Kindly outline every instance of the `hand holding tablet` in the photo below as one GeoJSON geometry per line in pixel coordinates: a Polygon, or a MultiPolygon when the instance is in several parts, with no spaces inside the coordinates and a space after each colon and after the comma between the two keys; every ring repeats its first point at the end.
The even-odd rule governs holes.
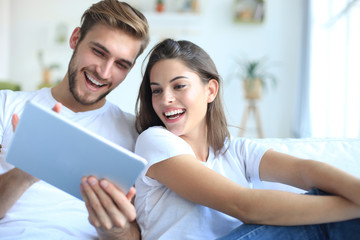
{"type": "Polygon", "coordinates": [[[50,109],[46,109],[32,102],[28,102],[21,117],[8,152],[6,156],[7,162],[32,175],[47,182],[76,197],[81,199],[79,185],[83,176],[93,175],[99,178],[106,178],[115,183],[126,193],[134,183],[137,177],[145,166],[146,162],[144,159],[122,147],[111,142],[64,118],[50,109]]]}

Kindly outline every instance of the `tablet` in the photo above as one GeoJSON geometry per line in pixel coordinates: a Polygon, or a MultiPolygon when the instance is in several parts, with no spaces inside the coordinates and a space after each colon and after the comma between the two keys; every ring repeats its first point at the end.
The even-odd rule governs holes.
{"type": "Polygon", "coordinates": [[[134,183],[136,179],[145,166],[146,162],[144,159],[128,150],[74,123],[58,114],[50,109],[47,109],[33,102],[27,102],[6,156],[6,161],[20,169],[82,200],[80,189],[81,178],[84,176],[93,175],[99,178],[106,178],[113,182],[126,193],[134,183]]]}

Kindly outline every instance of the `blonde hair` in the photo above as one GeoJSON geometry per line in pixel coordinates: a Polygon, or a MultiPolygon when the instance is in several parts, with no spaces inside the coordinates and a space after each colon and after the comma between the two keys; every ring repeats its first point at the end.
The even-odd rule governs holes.
{"type": "Polygon", "coordinates": [[[149,28],[147,20],[143,14],[128,4],[124,2],[120,2],[116,0],[104,0],[94,4],[88,9],[84,13],[81,18],[80,37],[79,41],[83,40],[89,30],[96,24],[101,23],[114,28],[121,29],[135,38],[141,40],[142,42],[140,50],[137,56],[141,54],[149,43],[149,28]]]}
{"type": "Polygon", "coordinates": [[[144,73],[142,82],[140,86],[139,92],[136,104],[136,130],[140,133],[150,127],[155,126],[165,126],[155,112],[152,105],[152,95],[150,85],[150,73],[154,65],[158,62],[165,59],[175,59],[179,60],[189,68],[199,75],[201,81],[205,84],[209,82],[209,80],[214,79],[218,82],[219,90],[215,100],[208,104],[206,116],[207,128],[207,137],[209,145],[213,148],[215,154],[219,154],[224,145],[226,139],[230,139],[230,134],[227,127],[227,121],[223,109],[221,96],[222,82],[214,63],[208,54],[201,48],[192,42],[186,41],[177,41],[170,39],[165,39],[165,40],[156,45],[150,52],[148,56],[149,60],[144,73]]]}

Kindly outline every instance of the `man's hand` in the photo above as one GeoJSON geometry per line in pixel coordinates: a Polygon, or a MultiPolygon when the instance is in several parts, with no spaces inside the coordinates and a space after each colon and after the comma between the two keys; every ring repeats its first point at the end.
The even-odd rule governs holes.
{"type": "MultiPolygon", "coordinates": [[[[0,218],[4,217],[7,212],[15,203],[30,186],[40,180],[35,177],[17,168],[13,168],[7,172],[0,175],[0,218]]],[[[19,118],[17,114],[13,114],[12,121],[13,131],[15,131],[19,121],[19,118]]],[[[61,104],[57,103],[53,108],[55,112],[59,113],[61,109],[61,104]]]]}
{"type": "Polygon", "coordinates": [[[81,193],[89,213],[89,222],[97,228],[100,239],[140,239],[140,234],[139,229],[135,220],[136,218],[136,211],[134,206],[131,202],[132,198],[134,197],[136,192],[133,186],[126,195],[121,190],[108,180],[104,179],[100,181],[95,177],[92,176],[88,177],[83,177],[81,185],[81,193]]]}
{"type": "MultiPolygon", "coordinates": [[[[29,182],[30,183],[29,187],[30,186],[34,183],[40,180],[35,177],[34,177],[27,173],[22,171],[19,169],[17,169],[17,175],[23,175],[23,179],[29,182]]],[[[12,121],[13,131],[15,132],[16,129],[19,121],[19,117],[15,112],[12,116],[12,121]]],[[[58,113],[60,113],[61,109],[61,103],[56,103],[52,109],[54,111],[58,113]]],[[[0,151],[1,153],[1,149],[0,147],[0,151]]]]}
{"type": "MultiPolygon", "coordinates": [[[[16,129],[19,121],[19,117],[15,112],[12,116],[12,121],[13,131],[15,132],[16,129]]],[[[52,109],[54,111],[58,113],[60,113],[62,104],[60,103],[56,103],[52,109]]],[[[1,151],[1,147],[0,149],[1,151]]]]}

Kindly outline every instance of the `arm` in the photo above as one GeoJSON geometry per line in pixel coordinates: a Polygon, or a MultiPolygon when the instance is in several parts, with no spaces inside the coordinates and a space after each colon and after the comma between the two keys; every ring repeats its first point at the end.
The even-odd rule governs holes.
{"type": "Polygon", "coordinates": [[[265,181],[279,182],[300,188],[306,190],[308,190],[315,187],[327,192],[344,197],[358,205],[360,205],[360,179],[328,164],[318,161],[301,159],[293,156],[273,151],[267,151],[262,158],[260,166],[260,178],[265,181]]]}
{"type": "Polygon", "coordinates": [[[136,211],[131,201],[135,194],[135,188],[131,188],[128,194],[126,195],[118,188],[110,182],[106,180],[101,180],[100,182],[94,177],[83,177],[81,185],[81,192],[89,213],[89,221],[96,229],[101,240],[116,239],[136,240],[141,238],[139,228],[136,221],[136,211]]]}
{"type": "Polygon", "coordinates": [[[341,197],[335,196],[317,196],[303,195],[279,191],[248,189],[242,187],[223,176],[215,172],[203,165],[193,157],[189,155],[180,155],[155,164],[148,169],[147,176],[156,179],[184,198],[199,204],[207,206],[237,218],[246,223],[268,224],[275,225],[290,225],[311,224],[335,221],[339,221],[347,219],[355,218],[360,216],[360,207],[341,197]]]}
{"type": "MultiPolygon", "coordinates": [[[[23,171],[17,168],[15,168],[5,173],[0,175],[0,218],[3,218],[8,210],[10,209],[26,190],[34,183],[38,181],[38,179],[23,171]]],[[[17,114],[13,114],[12,119],[13,130],[14,132],[19,121],[19,118],[17,114]]],[[[59,113],[62,105],[58,103],[53,107],[53,111],[59,113]]]]}
{"type": "Polygon", "coordinates": [[[39,180],[38,179],[24,172],[17,168],[15,168],[1,175],[0,176],[0,218],[3,218],[8,210],[10,209],[26,190],[34,183],[39,180]]]}
{"type": "MultiPolygon", "coordinates": [[[[15,168],[5,173],[0,175],[0,218],[3,218],[7,212],[30,186],[38,180],[38,179],[24,172],[17,168],[15,168]]],[[[20,118],[14,113],[12,120],[13,130],[15,131],[17,125],[20,118]]]]}

